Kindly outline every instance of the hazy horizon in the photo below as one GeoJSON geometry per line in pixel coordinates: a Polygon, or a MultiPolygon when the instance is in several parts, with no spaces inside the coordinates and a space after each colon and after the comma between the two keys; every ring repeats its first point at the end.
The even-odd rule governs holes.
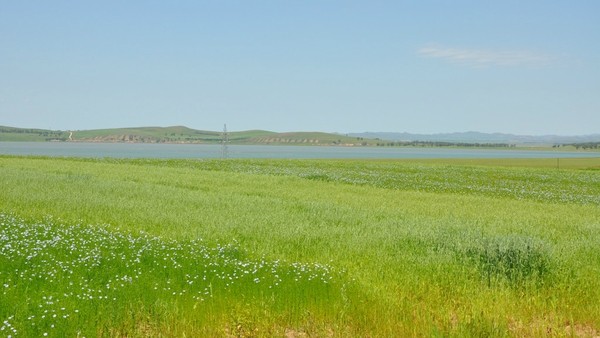
{"type": "Polygon", "coordinates": [[[64,1],[40,2],[2,2],[0,12],[0,125],[28,128],[74,130],[183,125],[190,128],[219,131],[225,122],[231,130],[314,131],[345,133],[378,132],[402,132],[430,134],[472,131],[521,135],[588,135],[600,133],[600,32],[600,3],[594,1],[535,3],[509,0],[490,4],[476,1],[364,2],[345,1],[267,2],[182,1],[174,3],[132,1],[124,2],[76,3],[64,1]]]}

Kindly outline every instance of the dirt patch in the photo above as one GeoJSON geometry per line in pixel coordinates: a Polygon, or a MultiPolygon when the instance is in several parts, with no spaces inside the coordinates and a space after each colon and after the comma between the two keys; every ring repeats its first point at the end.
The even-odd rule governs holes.
{"type": "Polygon", "coordinates": [[[308,334],[304,332],[291,329],[287,329],[286,328],[284,337],[287,338],[303,338],[308,337],[308,334]]]}
{"type": "Polygon", "coordinates": [[[549,336],[562,336],[588,338],[600,338],[600,330],[597,329],[590,325],[578,323],[567,323],[564,325],[556,325],[553,321],[548,318],[539,318],[527,323],[514,320],[510,321],[509,326],[509,331],[513,334],[520,337],[549,336]]]}
{"type": "Polygon", "coordinates": [[[572,325],[568,325],[564,328],[567,334],[571,335],[571,334],[576,337],[585,337],[600,338],[600,331],[589,325],[579,324],[576,324],[572,325]]]}

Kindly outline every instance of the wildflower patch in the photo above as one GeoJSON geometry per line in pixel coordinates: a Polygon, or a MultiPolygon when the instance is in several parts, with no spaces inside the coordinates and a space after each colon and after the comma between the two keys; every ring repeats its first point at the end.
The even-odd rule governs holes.
{"type": "MultiPolygon", "coordinates": [[[[7,333],[11,336],[75,336],[105,334],[128,334],[127,328],[113,329],[122,326],[132,305],[150,309],[157,304],[168,302],[175,304],[187,304],[191,309],[207,308],[228,298],[256,299],[278,307],[290,300],[285,297],[303,298],[299,302],[327,302],[336,291],[339,276],[329,265],[292,263],[263,259],[254,260],[246,258],[234,244],[209,247],[200,240],[182,241],[168,240],[146,234],[135,235],[112,230],[107,226],[65,225],[48,218],[41,222],[28,222],[8,214],[0,213],[0,322],[0,337],[7,333]],[[110,326],[107,332],[103,331],[102,326],[110,326]]],[[[131,323],[133,329],[140,324],[131,323]]]]}

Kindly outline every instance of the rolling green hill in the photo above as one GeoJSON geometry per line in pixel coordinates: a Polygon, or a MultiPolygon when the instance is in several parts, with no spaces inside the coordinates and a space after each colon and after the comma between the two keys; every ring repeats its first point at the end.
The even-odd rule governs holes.
{"type": "MultiPolygon", "coordinates": [[[[0,141],[68,141],[91,142],[124,142],[147,143],[218,143],[222,141],[222,132],[214,131],[197,130],[182,126],[162,127],[148,127],[61,131],[7,127],[0,126],[0,141]]],[[[280,144],[317,145],[344,145],[348,146],[367,145],[376,145],[376,140],[368,140],[358,137],[350,137],[336,134],[320,132],[295,132],[279,133],[262,130],[246,130],[248,131],[228,132],[228,139],[231,144],[271,144],[276,145],[280,144]]]]}
{"type": "MultiPolygon", "coordinates": [[[[222,142],[222,132],[191,129],[185,126],[121,128],[65,131],[55,130],[33,129],[0,126],[0,141],[18,141],[41,142],[54,141],[124,143],[179,143],[214,144],[222,142]]],[[[343,134],[319,132],[288,132],[280,133],[263,130],[247,130],[228,133],[229,144],[276,145],[314,145],[337,146],[371,146],[394,147],[471,147],[504,148],[513,147],[517,145],[506,143],[443,141],[426,139],[419,141],[395,141],[378,137],[374,138],[364,137],[360,134],[343,134]]],[[[580,149],[575,145],[569,145],[566,149],[580,149]]]]}
{"type": "Polygon", "coordinates": [[[3,126],[0,126],[0,141],[15,141],[13,142],[22,141],[34,142],[55,141],[63,141],[68,140],[69,132],[51,130],[24,128],[19,128],[3,126]]]}

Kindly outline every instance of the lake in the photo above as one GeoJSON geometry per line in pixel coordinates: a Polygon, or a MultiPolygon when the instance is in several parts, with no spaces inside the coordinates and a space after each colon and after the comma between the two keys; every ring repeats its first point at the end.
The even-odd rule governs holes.
{"type": "MultiPolygon", "coordinates": [[[[506,149],[474,149],[403,147],[351,147],[317,146],[232,145],[228,145],[228,158],[273,158],[304,159],[391,159],[414,158],[561,158],[584,157],[600,157],[600,152],[581,152],[545,151],[506,149]]],[[[222,153],[222,147],[218,145],[184,144],[109,143],[51,142],[0,142],[0,154],[7,155],[31,155],[100,158],[104,157],[127,158],[220,158],[222,153]]]]}

